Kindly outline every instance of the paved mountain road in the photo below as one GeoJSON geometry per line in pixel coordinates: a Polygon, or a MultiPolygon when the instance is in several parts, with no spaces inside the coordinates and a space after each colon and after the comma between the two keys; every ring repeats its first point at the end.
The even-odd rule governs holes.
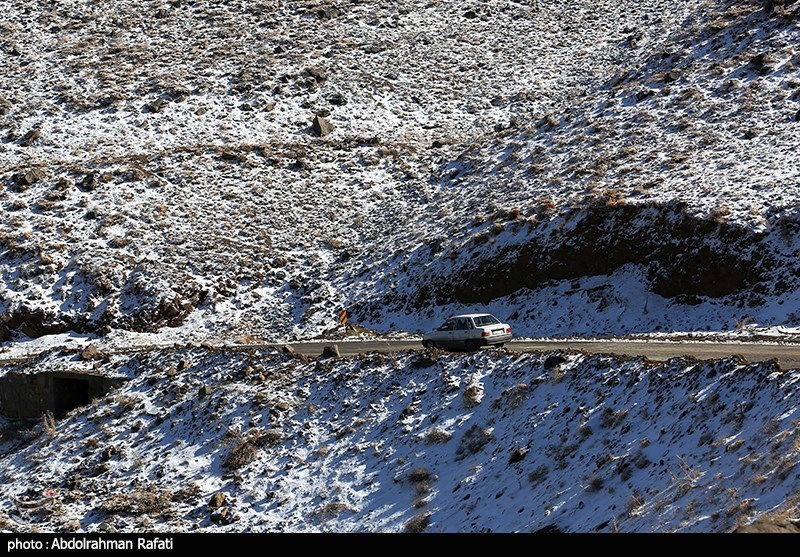
{"type": "MultiPolygon", "coordinates": [[[[507,349],[520,352],[570,350],[631,356],[642,356],[654,361],[663,361],[673,357],[689,356],[704,360],[725,358],[738,355],[748,362],[759,362],[775,359],[783,370],[800,369],[800,343],[733,342],[709,341],[696,342],[686,341],[648,341],[642,340],[620,341],[588,340],[546,340],[542,341],[514,340],[505,344],[507,349]]],[[[326,346],[336,345],[341,356],[373,352],[389,353],[407,350],[423,350],[420,340],[332,340],[308,341],[289,343],[271,343],[222,345],[213,343],[202,344],[218,349],[243,350],[279,347],[288,345],[298,353],[318,357],[326,346]]],[[[132,353],[172,349],[181,345],[141,345],[115,349],[100,349],[112,353],[132,353]]],[[[28,354],[8,355],[0,354],[0,365],[12,365],[34,359],[39,353],[33,352],[28,354]]]]}
{"type": "MultiPolygon", "coordinates": [[[[547,341],[535,341],[515,340],[505,344],[506,349],[517,351],[536,351],[577,350],[593,353],[605,353],[629,356],[643,356],[655,361],[663,361],[672,357],[689,356],[704,360],[724,358],[737,355],[742,357],[748,362],[758,362],[776,359],[782,369],[800,369],[800,344],[781,344],[722,342],[635,341],[597,341],[593,340],[547,341]]],[[[336,345],[341,355],[353,355],[369,352],[391,352],[405,350],[422,350],[421,341],[408,340],[362,341],[338,341],[332,340],[296,343],[289,344],[293,349],[302,354],[315,356],[320,354],[325,346],[336,345]]]]}

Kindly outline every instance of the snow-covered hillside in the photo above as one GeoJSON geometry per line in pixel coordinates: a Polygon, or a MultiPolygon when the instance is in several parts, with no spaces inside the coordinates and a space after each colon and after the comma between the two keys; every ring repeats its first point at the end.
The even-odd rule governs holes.
{"type": "Polygon", "coordinates": [[[221,352],[192,348],[88,362],[75,353],[53,352],[15,372],[91,369],[93,373],[126,378],[128,382],[99,400],[60,419],[26,427],[6,424],[0,444],[0,530],[15,532],[533,532],[728,532],[763,518],[794,530],[800,485],[797,467],[800,448],[798,371],[780,372],[770,363],[744,365],[734,358],[707,363],[681,359],[659,364],[574,353],[518,354],[495,349],[475,354],[405,353],[315,360],[279,351],[221,352]]]}
{"type": "Polygon", "coordinates": [[[381,333],[424,330],[453,310],[487,308],[510,320],[522,336],[557,336],[798,326],[797,212],[798,38],[796,3],[789,3],[783,15],[765,12],[761,2],[727,0],[395,2],[116,0],[100,3],[20,0],[5,7],[0,32],[5,69],[0,76],[0,234],[0,339],[13,340],[68,331],[101,335],[116,330],[156,332],[176,328],[187,336],[251,335],[271,340],[308,338],[333,327],[339,307],[348,307],[353,320],[381,333]]]}
{"type": "Polygon", "coordinates": [[[700,362],[684,357],[661,363],[574,352],[526,353],[494,348],[473,353],[409,352],[311,359],[286,349],[247,348],[247,342],[340,338],[339,310],[346,307],[354,334],[410,338],[457,311],[492,311],[523,337],[726,337],[800,341],[800,215],[796,198],[800,175],[800,2],[748,0],[378,0],[107,0],[18,0],[4,3],[0,27],[0,343],[1,402],[38,381],[72,380],[59,398],[86,397],[68,413],[27,421],[0,417],[0,532],[728,532],[764,519],[775,528],[798,531],[798,370],[728,359],[700,362]],[[89,376],[96,385],[120,385],[91,399],[89,376]],[[7,359],[50,350],[20,364],[7,359]]]}

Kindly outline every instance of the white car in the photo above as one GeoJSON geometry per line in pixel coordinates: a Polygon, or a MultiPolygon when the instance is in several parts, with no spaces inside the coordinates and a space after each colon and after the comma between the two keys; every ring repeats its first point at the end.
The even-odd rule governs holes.
{"type": "Polygon", "coordinates": [[[502,322],[493,315],[485,313],[476,313],[450,316],[441,326],[424,334],[422,343],[425,348],[455,348],[473,351],[482,346],[501,346],[512,338],[511,326],[502,322]]]}

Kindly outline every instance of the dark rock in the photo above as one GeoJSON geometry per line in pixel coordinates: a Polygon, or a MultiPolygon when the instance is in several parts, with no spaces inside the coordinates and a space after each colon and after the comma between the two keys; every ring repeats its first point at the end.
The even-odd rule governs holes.
{"type": "Polygon", "coordinates": [[[225,494],[221,492],[216,492],[218,493],[213,494],[210,499],[207,506],[211,509],[217,509],[222,508],[225,503],[227,499],[225,494]]]}
{"type": "Polygon", "coordinates": [[[39,169],[35,169],[30,171],[22,173],[18,173],[13,176],[12,180],[15,186],[19,191],[23,191],[37,182],[44,179],[45,175],[43,171],[39,169]]]}
{"type": "Polygon", "coordinates": [[[775,519],[768,517],[761,517],[750,523],[740,526],[734,529],[731,533],[759,533],[763,534],[792,533],[800,533],[800,525],[795,521],[787,519],[775,519]]]}
{"type": "Polygon", "coordinates": [[[512,464],[520,461],[524,459],[530,450],[526,448],[518,448],[511,452],[508,463],[512,464]]]}
{"type": "Polygon", "coordinates": [[[555,525],[547,525],[533,532],[534,533],[544,534],[549,533],[566,533],[562,529],[555,525]]]}
{"type": "Polygon", "coordinates": [[[327,70],[324,68],[307,68],[305,71],[313,80],[319,84],[324,83],[327,79],[327,70]]]}
{"type": "Polygon", "coordinates": [[[202,398],[206,397],[211,395],[213,391],[212,387],[211,387],[207,385],[202,385],[204,386],[201,386],[198,392],[198,396],[202,398]]]}
{"type": "Polygon", "coordinates": [[[4,324],[0,323],[0,342],[3,342],[11,339],[12,335],[10,331],[4,324]]]}
{"type": "Polygon", "coordinates": [[[29,131],[20,138],[19,143],[22,146],[30,146],[34,141],[40,137],[41,133],[39,129],[36,128],[29,131]]]}
{"type": "Polygon", "coordinates": [[[144,112],[156,113],[160,112],[167,103],[168,102],[161,98],[157,98],[151,102],[144,105],[143,108],[144,112]]]}
{"type": "Polygon", "coordinates": [[[347,100],[340,92],[335,92],[326,97],[326,100],[330,103],[337,106],[342,106],[347,104],[347,100]]]}
{"type": "Polygon", "coordinates": [[[430,367],[436,364],[437,360],[435,356],[430,353],[424,353],[416,356],[412,362],[412,366],[416,368],[425,368],[430,367]]]}
{"type": "Polygon", "coordinates": [[[312,122],[312,127],[313,131],[317,136],[322,137],[326,136],[333,131],[333,126],[326,118],[319,116],[315,116],[312,122]]]}
{"type": "Polygon", "coordinates": [[[567,361],[565,357],[558,355],[550,355],[545,359],[544,364],[544,369],[550,369],[567,361]]]}
{"type": "Polygon", "coordinates": [[[330,20],[340,16],[341,14],[341,10],[334,6],[325,6],[317,9],[316,13],[319,18],[325,20],[330,20]]]}
{"type": "Polygon", "coordinates": [[[473,19],[477,18],[477,15],[476,11],[472,10],[468,10],[463,13],[463,17],[469,19],[473,19]]]}
{"type": "Polygon", "coordinates": [[[228,507],[222,507],[212,512],[210,517],[212,521],[217,524],[229,524],[233,519],[233,514],[228,507]]]}
{"type": "Polygon", "coordinates": [[[109,446],[104,449],[101,453],[101,457],[102,461],[106,462],[110,460],[114,456],[118,454],[118,450],[113,446],[109,446]]]}
{"type": "Polygon", "coordinates": [[[97,174],[92,172],[86,175],[84,179],[79,183],[78,187],[85,191],[91,191],[95,190],[100,181],[98,178],[97,174]]]}
{"type": "Polygon", "coordinates": [[[86,361],[97,360],[101,360],[107,357],[105,353],[100,350],[96,345],[91,344],[81,351],[80,356],[82,360],[86,361]]]}

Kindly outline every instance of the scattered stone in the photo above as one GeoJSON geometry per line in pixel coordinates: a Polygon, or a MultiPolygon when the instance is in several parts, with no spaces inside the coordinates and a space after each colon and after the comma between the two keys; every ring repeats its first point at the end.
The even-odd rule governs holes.
{"type": "Polygon", "coordinates": [[[524,459],[530,450],[526,448],[518,448],[511,452],[509,459],[509,465],[520,461],[524,459]]]}
{"type": "Polygon", "coordinates": [[[232,513],[228,507],[222,507],[217,509],[212,512],[210,517],[213,522],[217,524],[229,524],[232,520],[232,513]]]}
{"type": "Polygon", "coordinates": [[[305,71],[316,83],[321,84],[327,80],[327,70],[324,68],[307,68],[305,71]]]}
{"type": "Polygon", "coordinates": [[[103,352],[94,344],[90,344],[80,353],[81,359],[85,361],[95,360],[99,360],[103,359],[108,356],[103,352]]]}
{"type": "Polygon", "coordinates": [[[85,191],[94,191],[99,183],[99,180],[96,173],[91,173],[87,174],[84,178],[78,185],[79,188],[85,191]]]}
{"type": "Polygon", "coordinates": [[[176,367],[173,366],[168,368],[165,372],[166,376],[169,377],[173,377],[177,375],[178,375],[178,371],[176,367]]]}
{"type": "Polygon", "coordinates": [[[99,531],[105,533],[112,534],[117,532],[117,530],[113,525],[108,522],[104,521],[98,528],[99,531]]]}
{"type": "Polygon", "coordinates": [[[227,498],[225,494],[221,492],[216,492],[218,493],[213,494],[208,503],[208,507],[211,509],[218,509],[223,507],[226,502],[227,498]]]}
{"type": "Polygon", "coordinates": [[[160,112],[167,103],[168,102],[161,98],[157,98],[151,102],[144,105],[143,108],[144,112],[156,113],[160,112]]]}
{"type": "Polygon", "coordinates": [[[565,357],[558,355],[551,355],[546,358],[544,362],[544,369],[548,370],[567,361],[565,357]]]}
{"type": "Polygon", "coordinates": [[[207,385],[202,385],[204,386],[201,386],[198,392],[199,397],[202,398],[206,397],[211,395],[213,391],[212,387],[211,387],[207,385]]]}
{"type": "Polygon", "coordinates": [[[335,92],[326,97],[326,100],[330,103],[336,106],[342,106],[347,104],[347,100],[340,92],[335,92]]]}
{"type": "Polygon", "coordinates": [[[416,368],[424,368],[431,367],[436,364],[437,360],[433,354],[428,352],[417,355],[412,362],[412,366],[416,368]]]}
{"type": "Polygon", "coordinates": [[[317,16],[321,19],[326,20],[330,20],[340,16],[341,14],[340,9],[334,6],[327,6],[319,8],[316,12],[317,16]]]}
{"type": "Polygon", "coordinates": [[[321,116],[315,115],[315,116],[312,122],[312,128],[315,134],[320,137],[325,137],[333,131],[333,126],[326,118],[321,116]]]}
{"type": "Polygon", "coordinates": [[[17,189],[23,191],[37,182],[43,179],[45,175],[43,171],[39,169],[35,169],[30,171],[15,174],[12,179],[17,189]]]}
{"type": "Polygon", "coordinates": [[[31,145],[33,142],[39,138],[41,134],[40,129],[34,128],[22,136],[19,141],[19,144],[26,147],[31,145]]]}
{"type": "Polygon", "coordinates": [[[763,534],[792,533],[800,533],[800,526],[797,522],[785,519],[775,519],[768,517],[760,517],[752,522],[735,528],[731,533],[759,533],[763,534]]]}
{"type": "Polygon", "coordinates": [[[463,13],[463,17],[467,19],[474,19],[478,17],[477,11],[469,9],[471,10],[468,10],[463,13]]]}
{"type": "Polygon", "coordinates": [[[113,446],[107,446],[101,453],[101,459],[105,462],[111,460],[112,457],[118,454],[118,449],[113,446]]]}

